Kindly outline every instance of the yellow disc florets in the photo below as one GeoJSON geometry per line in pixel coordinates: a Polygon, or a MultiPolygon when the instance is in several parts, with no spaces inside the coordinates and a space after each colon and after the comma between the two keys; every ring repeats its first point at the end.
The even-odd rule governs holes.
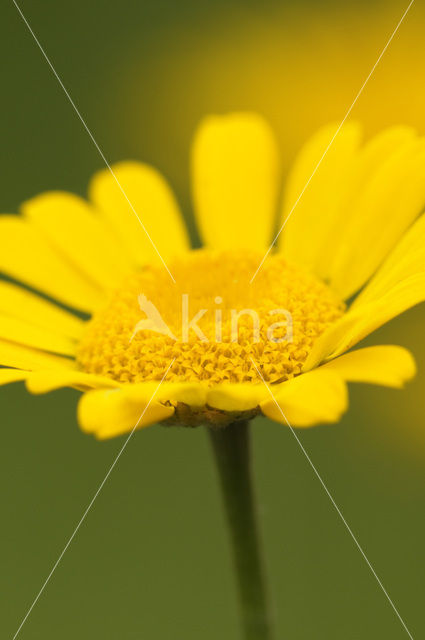
{"type": "Polygon", "coordinates": [[[258,374],[252,362],[256,362],[267,382],[274,383],[284,381],[300,373],[314,342],[326,328],[344,313],[344,305],[327,286],[305,270],[288,262],[279,255],[268,258],[251,285],[250,280],[262,257],[250,251],[215,252],[200,249],[189,253],[170,264],[176,285],[162,266],[149,266],[131,276],[112,294],[106,307],[97,313],[89,323],[78,349],[77,362],[84,371],[109,377],[120,382],[136,383],[161,379],[171,361],[175,360],[167,376],[169,382],[202,381],[212,384],[224,382],[258,382],[258,374]]]}

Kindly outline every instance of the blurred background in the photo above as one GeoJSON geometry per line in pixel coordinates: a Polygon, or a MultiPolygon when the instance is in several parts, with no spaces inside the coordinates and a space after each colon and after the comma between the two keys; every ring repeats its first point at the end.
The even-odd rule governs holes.
{"type": "MultiPolygon", "coordinates": [[[[175,188],[197,244],[190,199],[188,164],[191,135],[204,113],[254,109],[266,116],[278,134],[285,172],[303,140],[325,121],[341,120],[405,9],[408,1],[388,0],[380,2],[195,0],[87,1],[21,0],[20,6],[109,161],[131,158],[144,160],[160,168],[175,188]]],[[[213,466],[205,431],[154,427],[135,435],[21,632],[22,639],[72,639],[231,640],[239,638],[236,599],[224,520],[213,466]]],[[[404,391],[352,386],[350,410],[339,425],[299,432],[303,443],[415,638],[425,637],[424,601],[425,479],[425,306],[414,309],[384,328],[369,343],[399,343],[414,350],[421,373],[404,391]]],[[[259,418],[253,425],[255,469],[279,639],[395,640],[408,637],[287,428],[259,418]]],[[[122,444],[122,439],[99,443],[80,433],[76,423],[77,392],[64,391],[40,398],[30,397],[20,384],[0,388],[1,427],[0,468],[1,517],[0,572],[0,637],[11,638],[122,444]]],[[[84,194],[89,177],[103,163],[10,0],[1,7],[2,99],[0,105],[0,211],[15,212],[21,201],[46,189],[64,189],[84,194]]],[[[411,123],[425,134],[425,9],[416,2],[352,112],[370,134],[392,123],[411,123]]]]}

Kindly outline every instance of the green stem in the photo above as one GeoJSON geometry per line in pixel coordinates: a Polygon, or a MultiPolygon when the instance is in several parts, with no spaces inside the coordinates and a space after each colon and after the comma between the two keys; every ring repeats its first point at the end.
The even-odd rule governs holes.
{"type": "Polygon", "coordinates": [[[271,640],[272,636],[269,603],[266,592],[264,571],[251,472],[249,422],[240,421],[216,430],[209,429],[219,473],[225,509],[230,532],[240,600],[244,640],[271,640]]]}

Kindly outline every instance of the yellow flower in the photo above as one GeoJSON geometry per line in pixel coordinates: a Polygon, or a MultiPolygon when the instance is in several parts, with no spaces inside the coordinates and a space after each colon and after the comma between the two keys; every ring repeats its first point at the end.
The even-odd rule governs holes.
{"type": "Polygon", "coordinates": [[[66,386],[82,390],[78,417],[82,428],[102,439],[132,430],[153,394],[158,389],[139,423],[139,428],[154,423],[220,425],[261,414],[299,427],[338,420],[347,407],[346,382],[363,382],[399,387],[416,373],[411,353],[399,346],[377,346],[348,351],[359,341],[392,318],[425,299],[425,216],[417,218],[425,201],[425,143],[409,127],[391,127],[363,145],[359,125],[345,124],[324,156],[337,126],[323,127],[301,150],[287,179],[281,218],[274,227],[279,194],[279,163],[275,139],[266,122],[252,113],[205,118],[198,131],[192,149],[193,192],[198,224],[206,247],[192,251],[178,207],[166,182],[152,167],[127,161],[97,174],[91,182],[88,201],[60,191],[43,194],[23,204],[21,216],[3,215],[0,219],[0,270],[14,281],[0,281],[0,385],[24,379],[30,392],[42,393],[66,386]],[[189,319],[202,309],[200,321],[184,329],[181,323],[182,303],[189,319]],[[276,250],[263,260],[275,232],[285,222],[276,250]],[[291,320],[291,335],[282,340],[284,311],[291,320]],[[76,309],[92,316],[85,321],[71,311],[76,309]],[[270,331],[274,312],[280,320],[270,331]],[[258,339],[253,338],[257,317],[258,339]],[[234,341],[235,321],[239,333],[234,341]]]}

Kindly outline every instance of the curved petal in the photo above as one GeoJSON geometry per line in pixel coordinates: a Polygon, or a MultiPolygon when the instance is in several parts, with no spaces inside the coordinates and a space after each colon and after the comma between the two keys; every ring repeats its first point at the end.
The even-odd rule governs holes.
{"type": "Polygon", "coordinates": [[[313,368],[326,359],[334,358],[346,351],[372,332],[393,318],[419,303],[425,301],[425,215],[423,215],[411,227],[369,283],[356,299],[349,310],[338,322],[333,325],[317,340],[304,366],[305,371],[313,368]]]}
{"type": "Polygon", "coordinates": [[[287,179],[281,224],[285,224],[280,239],[279,247],[288,259],[303,264],[312,270],[317,272],[317,265],[322,256],[323,246],[338,217],[340,200],[349,183],[350,173],[355,155],[361,140],[361,129],[357,123],[347,123],[338,131],[338,125],[334,124],[323,127],[307,142],[300,152],[287,179]]]}
{"type": "Polygon", "coordinates": [[[26,321],[6,316],[0,313],[0,338],[8,341],[42,350],[64,355],[74,355],[76,351],[76,345],[74,341],[67,337],[35,326],[26,321]]]}
{"type": "Polygon", "coordinates": [[[355,201],[352,211],[344,214],[346,221],[343,229],[336,239],[334,256],[328,276],[328,280],[333,289],[343,298],[350,297],[370,278],[415,218],[419,215],[425,204],[425,141],[421,139],[404,145],[385,162],[373,176],[355,201]]]}
{"type": "MultiPolygon", "coordinates": [[[[331,227],[320,252],[317,267],[317,273],[322,279],[330,280],[333,275],[336,261],[341,243],[350,241],[350,237],[345,238],[347,227],[353,224],[352,220],[361,217],[363,204],[361,202],[359,214],[359,201],[369,197],[370,185],[375,183],[375,195],[377,185],[379,186],[378,193],[382,191],[384,196],[388,186],[385,182],[386,171],[382,171],[386,166],[387,172],[396,158],[395,171],[398,167],[400,154],[410,153],[417,143],[415,130],[411,127],[401,126],[396,126],[386,129],[374,137],[355,154],[350,168],[346,187],[343,191],[338,207],[338,214],[334,223],[331,227]]],[[[373,211],[380,202],[375,196],[367,206],[371,205],[371,219],[373,223],[373,211]]],[[[351,245],[348,250],[352,250],[351,245]]]]}
{"type": "Polygon", "coordinates": [[[410,277],[391,288],[388,292],[375,300],[361,304],[348,311],[344,316],[321,335],[314,345],[304,365],[304,371],[310,370],[325,360],[337,357],[349,349],[365,337],[390,320],[415,305],[425,300],[425,272],[410,277]]]}
{"type": "Polygon", "coordinates": [[[54,369],[74,369],[76,365],[74,360],[59,356],[21,345],[16,344],[0,339],[0,365],[8,367],[12,367],[25,370],[54,369]]]}
{"type": "Polygon", "coordinates": [[[24,288],[8,282],[0,281],[0,313],[21,320],[25,320],[35,326],[52,332],[61,335],[76,339],[80,339],[85,324],[83,320],[51,303],[37,295],[28,291],[24,288]]]}
{"type": "Polygon", "coordinates": [[[253,409],[259,406],[261,402],[268,398],[269,394],[267,389],[263,383],[254,384],[246,383],[248,384],[241,383],[239,384],[220,384],[212,387],[208,390],[207,399],[208,406],[225,411],[245,411],[253,409]]]}
{"type": "Polygon", "coordinates": [[[150,401],[152,396],[150,389],[144,394],[140,392],[138,398],[129,398],[123,388],[109,390],[95,390],[87,392],[81,397],[78,407],[78,421],[83,431],[94,434],[99,439],[106,439],[132,431],[136,425],[138,429],[149,426],[172,416],[174,412],[174,407],[162,404],[156,400],[150,401]]]}
{"type": "Polygon", "coordinates": [[[33,226],[18,216],[10,215],[0,215],[0,271],[22,282],[51,296],[72,307],[90,312],[99,307],[103,300],[103,294],[82,275],[57,254],[38,230],[33,226]]]}
{"type": "Polygon", "coordinates": [[[131,263],[127,258],[123,245],[115,238],[110,230],[95,213],[88,203],[74,194],[63,192],[49,192],[40,195],[24,203],[21,208],[23,213],[71,263],[102,289],[109,289],[117,285],[120,281],[131,269],[131,263]]]}
{"type": "Polygon", "coordinates": [[[114,177],[108,169],[98,172],[91,181],[89,189],[89,197],[108,222],[116,236],[120,238],[135,266],[140,266],[152,261],[157,262],[159,258],[149,238],[150,237],[165,261],[187,250],[190,246],[183,220],[172,191],[163,177],[153,168],[145,164],[134,162],[121,162],[112,167],[114,177]]]}
{"type": "Polygon", "coordinates": [[[29,373],[26,383],[28,391],[34,394],[44,394],[60,388],[67,387],[75,388],[80,390],[97,389],[108,389],[121,387],[121,385],[112,379],[75,370],[42,370],[29,373]]]}
{"type": "Polygon", "coordinates": [[[308,427],[323,423],[336,423],[348,407],[348,400],[346,384],[339,375],[331,371],[326,371],[318,369],[301,375],[279,385],[269,387],[273,395],[260,404],[263,414],[278,422],[296,427],[308,427]]]}
{"type": "Polygon", "coordinates": [[[18,369],[0,368],[0,386],[19,381],[25,380],[30,373],[29,371],[25,371],[18,369]]]}
{"type": "Polygon", "coordinates": [[[423,214],[409,229],[362,292],[358,295],[351,308],[354,309],[368,302],[372,302],[381,296],[386,294],[391,288],[400,284],[410,278],[425,272],[425,214],[423,214]]]}
{"type": "Polygon", "coordinates": [[[154,381],[135,384],[130,383],[123,384],[104,376],[100,376],[76,370],[40,370],[28,373],[27,388],[33,394],[43,394],[64,387],[76,388],[80,390],[99,389],[109,389],[120,388],[127,399],[131,402],[139,403],[154,394],[157,401],[164,402],[174,405],[181,402],[193,407],[205,406],[207,397],[207,387],[201,383],[162,383],[158,390],[158,381],[154,381]]]}
{"type": "Polygon", "coordinates": [[[279,167],[277,146],[272,132],[267,122],[258,115],[249,113],[235,113],[224,116],[209,116],[203,120],[195,136],[192,152],[192,175],[194,203],[202,237],[207,246],[214,249],[227,249],[244,248],[263,251],[270,244],[276,210],[278,193],[278,171],[279,167]]]}
{"type": "Polygon", "coordinates": [[[350,352],[337,358],[322,366],[320,370],[332,371],[336,373],[347,382],[361,382],[386,386],[396,388],[400,388],[416,375],[416,365],[412,354],[406,349],[400,346],[390,345],[379,345],[365,348],[350,352]]]}
{"type": "Polygon", "coordinates": [[[151,395],[155,394],[155,400],[174,405],[181,402],[194,407],[200,407],[206,405],[207,393],[207,386],[201,382],[184,382],[180,383],[172,382],[163,382],[158,389],[158,381],[152,381],[135,384],[129,384],[124,386],[124,390],[126,395],[129,399],[138,401],[140,397],[145,398],[147,394],[151,395]]]}
{"type": "MultiPolygon", "coordinates": [[[[342,298],[348,298],[361,287],[380,265],[385,257],[425,204],[425,140],[416,138],[414,130],[407,127],[393,127],[384,131],[358,150],[358,129],[345,125],[337,135],[299,201],[284,230],[281,245],[287,257],[304,264],[329,283],[342,298]]],[[[290,212],[293,200],[300,194],[335,134],[334,129],[328,127],[319,131],[301,152],[289,180],[284,217],[290,212]]]]}

